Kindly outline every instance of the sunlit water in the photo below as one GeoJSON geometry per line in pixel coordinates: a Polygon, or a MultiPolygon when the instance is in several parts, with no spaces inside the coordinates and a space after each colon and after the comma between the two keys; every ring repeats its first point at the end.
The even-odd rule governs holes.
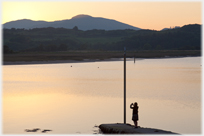
{"type": "MultiPolygon", "coordinates": [[[[97,62],[77,63],[55,64],[16,65],[11,65],[3,66],[2,71],[3,80],[2,105],[2,120],[3,118],[2,129],[4,134],[26,134],[30,133],[37,134],[41,134],[41,131],[35,132],[25,132],[25,129],[31,129],[36,128],[53,130],[48,134],[89,134],[98,133],[98,125],[106,123],[123,123],[123,60],[119,61],[109,61],[97,62]]],[[[182,134],[201,134],[201,57],[188,57],[186,58],[150,59],[136,60],[135,65],[132,59],[127,62],[127,114],[127,123],[133,124],[131,118],[132,112],[129,106],[132,102],[138,102],[139,108],[139,126],[144,127],[156,128],[176,132],[182,134]]]]}

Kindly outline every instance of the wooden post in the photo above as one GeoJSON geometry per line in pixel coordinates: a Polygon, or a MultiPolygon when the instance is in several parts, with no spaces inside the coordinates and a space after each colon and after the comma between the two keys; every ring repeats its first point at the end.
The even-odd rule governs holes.
{"type": "Polygon", "coordinates": [[[126,49],[124,46],[124,124],[126,124],[126,49]]]}

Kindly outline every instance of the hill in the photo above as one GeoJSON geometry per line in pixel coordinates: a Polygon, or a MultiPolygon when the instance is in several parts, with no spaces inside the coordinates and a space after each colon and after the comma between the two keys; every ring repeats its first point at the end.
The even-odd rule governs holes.
{"type": "Polygon", "coordinates": [[[22,29],[22,28],[26,29],[41,28],[51,27],[56,28],[64,28],[71,29],[76,26],[81,30],[91,30],[95,29],[106,30],[115,30],[122,29],[120,30],[127,29],[139,30],[140,28],[129,25],[115,20],[98,17],[94,17],[87,15],[78,15],[76,16],[75,16],[70,19],[58,21],[51,22],[41,21],[36,21],[25,19],[21,20],[13,21],[3,24],[3,28],[11,29],[12,28],[18,28],[22,29]]]}
{"type": "Polygon", "coordinates": [[[3,30],[3,44],[6,50],[5,53],[8,53],[14,51],[25,51],[29,52],[33,51],[40,52],[61,51],[78,50],[89,50],[118,51],[122,51],[125,45],[129,51],[138,50],[136,51],[143,50],[201,50],[201,25],[197,24],[189,24],[191,25],[186,25],[180,28],[175,29],[171,29],[163,31],[143,30],[133,30],[129,29],[123,30],[89,30],[85,31],[79,30],[76,26],[72,29],[47,27],[49,28],[36,28],[27,30],[25,29],[15,29],[15,28],[3,30]]]}

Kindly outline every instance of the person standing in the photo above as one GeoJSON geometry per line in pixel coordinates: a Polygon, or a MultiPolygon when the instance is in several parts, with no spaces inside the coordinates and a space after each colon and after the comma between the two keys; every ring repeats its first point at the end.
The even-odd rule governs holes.
{"type": "Polygon", "coordinates": [[[138,122],[137,124],[138,118],[138,107],[139,109],[137,102],[133,103],[135,104],[131,103],[130,108],[133,109],[132,119],[135,125],[135,128],[139,127],[138,126],[138,122]]]}

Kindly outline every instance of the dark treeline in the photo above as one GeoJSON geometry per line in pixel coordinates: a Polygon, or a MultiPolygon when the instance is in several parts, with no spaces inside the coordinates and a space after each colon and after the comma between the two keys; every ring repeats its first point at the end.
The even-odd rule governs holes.
{"type": "Polygon", "coordinates": [[[180,28],[166,30],[162,31],[146,30],[132,30],[128,29],[124,30],[112,30],[108,31],[102,30],[88,30],[86,31],[78,30],[77,26],[72,29],[58,28],[54,28],[50,27],[46,28],[36,28],[27,30],[25,29],[14,29],[16,28],[8,29],[3,29],[3,39],[4,53],[10,53],[18,51],[22,51],[27,52],[32,51],[45,52],[56,51],[79,50],[91,50],[114,51],[119,51],[123,50],[123,47],[126,46],[127,50],[201,50],[201,25],[195,24],[193,25],[186,25],[180,28]]]}

